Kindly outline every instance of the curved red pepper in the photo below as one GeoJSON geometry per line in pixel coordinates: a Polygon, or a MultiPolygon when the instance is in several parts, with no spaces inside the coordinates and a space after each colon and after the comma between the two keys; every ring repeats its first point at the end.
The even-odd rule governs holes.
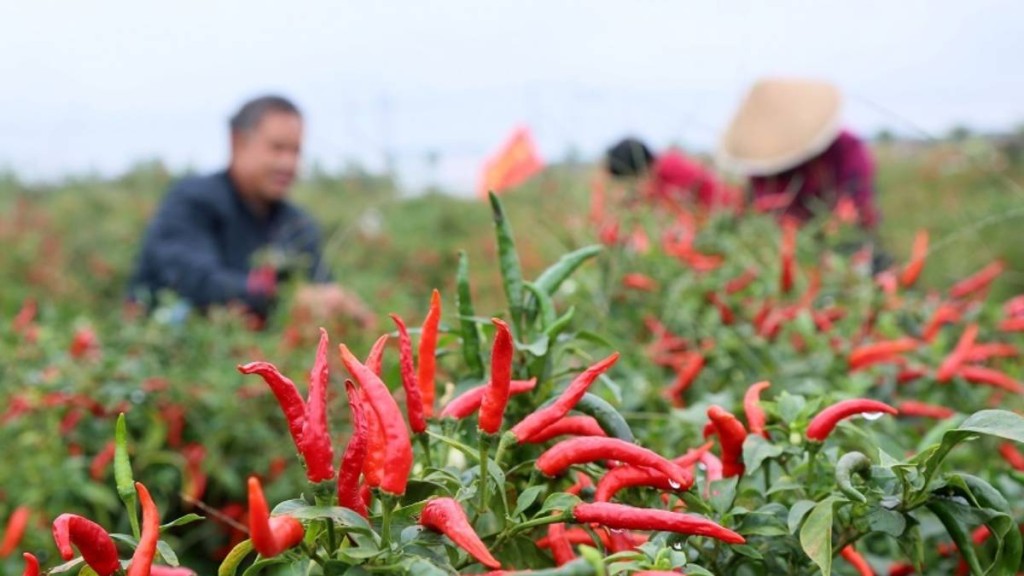
{"type": "Polygon", "coordinates": [[[30,553],[23,553],[23,557],[25,561],[26,565],[22,576],[39,576],[40,572],[39,563],[36,557],[30,553]]]}
{"type": "Polygon", "coordinates": [[[376,374],[380,377],[382,373],[383,356],[389,337],[386,333],[376,340],[366,358],[365,365],[376,374]]]}
{"type": "Polygon", "coordinates": [[[327,410],[327,390],[329,374],[327,357],[328,341],[327,331],[321,328],[319,341],[314,364],[309,377],[309,388],[306,406],[306,417],[304,422],[301,448],[307,468],[307,476],[310,482],[320,482],[333,479],[335,475],[333,464],[334,458],[332,441],[328,427],[327,410]]]}
{"type": "Polygon", "coordinates": [[[300,521],[290,516],[279,516],[271,517],[259,480],[255,477],[249,477],[248,484],[249,521],[250,536],[253,546],[261,556],[268,558],[276,556],[300,543],[304,536],[304,529],[300,521]]]}
{"type": "Polygon", "coordinates": [[[148,490],[143,484],[136,482],[135,486],[138,494],[139,502],[142,513],[142,526],[140,539],[130,562],[127,572],[127,576],[149,576],[156,553],[160,534],[160,514],[148,490]]]}
{"type": "Polygon", "coordinates": [[[441,313],[441,304],[439,291],[434,289],[431,296],[430,308],[422,326],[419,349],[418,381],[420,388],[424,414],[428,419],[434,416],[436,357],[437,338],[441,313]]]}
{"type": "Polygon", "coordinates": [[[387,387],[376,375],[359,361],[343,343],[340,348],[342,361],[362,389],[375,413],[385,438],[385,463],[380,488],[388,494],[397,495],[404,494],[413,462],[413,454],[410,437],[397,404],[387,387]]]}
{"type": "Polygon", "coordinates": [[[294,383],[282,374],[273,364],[266,362],[253,362],[248,364],[237,366],[238,371],[244,374],[256,374],[262,377],[275,396],[286,418],[290,432],[296,447],[300,447],[302,443],[302,436],[306,415],[305,403],[294,383]]]}
{"type": "Polygon", "coordinates": [[[965,362],[983,362],[993,358],[1005,358],[1016,357],[1019,353],[1017,347],[1008,343],[989,343],[985,344],[974,344],[965,357],[965,362]]]}
{"type": "MultiPolygon", "coordinates": [[[[451,400],[441,412],[440,417],[445,418],[463,419],[477,413],[481,405],[483,397],[488,385],[482,385],[470,389],[451,400]]],[[[529,380],[511,380],[509,390],[511,396],[531,391],[536,387],[536,379],[529,380]]]]}
{"type": "Polygon", "coordinates": [[[678,485],[677,489],[686,490],[693,485],[693,476],[689,471],[650,450],[629,442],[615,438],[585,437],[578,437],[559,442],[543,453],[534,464],[539,471],[548,476],[556,476],[572,465],[607,459],[619,460],[635,466],[651,468],[656,470],[678,485]]]}
{"type": "Polygon", "coordinates": [[[512,428],[511,432],[518,442],[523,442],[564,416],[579,402],[591,384],[617,361],[619,354],[615,353],[589,367],[572,381],[563,393],[551,404],[541,408],[526,417],[512,428]]]}
{"type": "Polygon", "coordinates": [[[866,560],[861,554],[857,552],[853,545],[848,545],[841,550],[841,557],[845,560],[857,571],[860,576],[874,576],[875,574],[873,570],[866,560]]]}
{"type": "Polygon", "coordinates": [[[1024,394],[1024,385],[1005,373],[989,368],[978,366],[963,366],[957,370],[956,374],[969,382],[988,385],[1017,394],[1024,394]]]}
{"type": "Polygon", "coordinates": [[[487,434],[497,434],[500,430],[510,393],[514,347],[512,335],[507,324],[499,319],[492,318],[496,331],[492,352],[491,373],[491,378],[485,390],[480,407],[478,426],[481,431],[487,434]]]}
{"type": "Polygon", "coordinates": [[[353,510],[364,517],[368,517],[368,510],[359,493],[359,480],[367,455],[369,444],[368,440],[369,430],[365,408],[361,397],[351,380],[347,380],[345,384],[346,393],[349,403],[352,416],[352,425],[353,433],[342,457],[338,475],[338,495],[339,505],[353,510]]]}
{"type": "Polygon", "coordinates": [[[900,338],[898,339],[873,343],[855,347],[848,356],[848,363],[851,371],[859,370],[871,365],[898,359],[902,354],[914,350],[919,346],[919,342],[912,338],[900,338]]]}
{"type": "Polygon", "coordinates": [[[765,430],[766,418],[765,413],[760,404],[760,395],[762,391],[770,387],[770,382],[766,381],[762,381],[754,384],[749,387],[744,396],[744,410],[749,430],[751,434],[757,434],[767,438],[768,436],[765,430]]]}
{"type": "Polygon", "coordinates": [[[575,559],[576,557],[571,543],[566,535],[566,525],[560,522],[548,525],[548,538],[553,558],[556,566],[561,566],[575,559]]]}
{"type": "Polygon", "coordinates": [[[609,502],[619,491],[636,486],[647,486],[656,488],[660,490],[674,490],[669,481],[668,477],[661,473],[651,469],[632,466],[621,466],[611,470],[598,480],[594,498],[594,502],[609,502]]]}
{"type": "Polygon", "coordinates": [[[608,436],[598,423],[592,416],[566,416],[540,431],[525,442],[530,443],[543,443],[556,437],[564,435],[583,436],[608,436]]]}
{"type": "Polygon", "coordinates": [[[955,415],[956,411],[947,407],[911,400],[907,400],[899,403],[896,407],[900,416],[923,417],[937,419],[947,419],[955,415]]]}
{"type": "Polygon", "coordinates": [[[83,517],[72,514],[62,514],[54,520],[52,527],[52,534],[61,557],[65,560],[71,560],[75,556],[72,544],[79,549],[86,564],[100,576],[109,576],[120,570],[120,564],[116,547],[112,539],[101,526],[83,517]]]}
{"type": "Polygon", "coordinates": [[[734,544],[741,544],[746,541],[741,535],[706,518],[695,515],[655,509],[640,508],[619,504],[603,502],[599,503],[581,503],[576,505],[571,512],[578,523],[597,523],[613,529],[667,531],[683,534],[705,536],[734,544]]]}
{"type": "Polygon", "coordinates": [[[419,523],[424,527],[438,531],[447,536],[456,544],[485,566],[492,569],[497,569],[501,567],[500,562],[494,558],[471,526],[460,504],[452,498],[442,497],[428,501],[421,513],[419,523]]]}
{"type": "Polygon", "coordinates": [[[988,287],[1004,270],[1005,267],[1001,260],[996,260],[979,271],[955,284],[950,290],[950,295],[955,298],[964,298],[981,291],[988,287]]]}
{"type": "Polygon", "coordinates": [[[742,461],[743,451],[743,443],[747,437],[747,432],[743,425],[734,415],[720,407],[713,405],[707,411],[708,416],[715,426],[721,447],[722,453],[723,473],[726,478],[743,474],[745,468],[742,461]]]}
{"type": "Polygon", "coordinates": [[[397,314],[390,314],[392,319],[396,326],[399,334],[400,370],[402,385],[406,395],[407,413],[410,427],[414,433],[418,434],[424,432],[427,426],[424,411],[422,392],[417,381],[416,367],[414,362],[411,339],[404,322],[397,314]]]}
{"type": "Polygon", "coordinates": [[[811,441],[823,442],[841,420],[854,415],[868,413],[879,413],[898,414],[897,409],[889,405],[879,401],[868,399],[858,398],[841,401],[826,408],[817,414],[811,421],[806,432],[806,437],[811,441]]]}
{"type": "Polygon", "coordinates": [[[704,357],[698,352],[694,351],[685,353],[683,362],[677,369],[677,376],[673,384],[666,394],[675,407],[681,407],[685,404],[683,397],[684,392],[689,388],[696,379],[702,370],[705,362],[704,357]]]}
{"type": "Polygon", "coordinates": [[[1020,471],[1024,471],[1024,454],[1016,446],[1012,441],[1005,441],[1000,444],[998,451],[1003,458],[1013,469],[1020,471]]]}
{"type": "Polygon", "coordinates": [[[741,291],[751,284],[758,276],[758,272],[756,268],[748,268],[743,273],[727,282],[724,287],[724,292],[727,294],[732,294],[741,291]]]}

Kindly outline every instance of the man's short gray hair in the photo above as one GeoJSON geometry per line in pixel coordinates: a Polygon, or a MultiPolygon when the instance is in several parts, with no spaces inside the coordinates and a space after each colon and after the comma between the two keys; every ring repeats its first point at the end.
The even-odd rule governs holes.
{"type": "Polygon", "coordinates": [[[297,106],[287,98],[276,95],[265,95],[246,102],[230,119],[229,126],[232,133],[248,132],[254,129],[264,117],[269,113],[275,112],[291,114],[301,117],[301,113],[297,106]]]}

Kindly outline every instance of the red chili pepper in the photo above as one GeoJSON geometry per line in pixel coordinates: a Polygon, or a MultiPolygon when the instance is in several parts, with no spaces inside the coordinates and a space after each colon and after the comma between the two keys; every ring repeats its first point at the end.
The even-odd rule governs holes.
{"type": "Polygon", "coordinates": [[[277,516],[272,518],[259,481],[257,477],[249,477],[248,482],[249,524],[250,536],[253,546],[262,557],[269,558],[276,556],[300,543],[304,536],[304,529],[300,521],[290,516],[277,516]]]}
{"type": "Polygon", "coordinates": [[[931,342],[939,332],[943,325],[958,322],[962,316],[959,307],[952,303],[944,302],[937,307],[929,321],[922,331],[922,339],[927,342],[931,342]]]}
{"type": "Polygon", "coordinates": [[[717,309],[722,324],[728,326],[733,324],[735,320],[735,315],[726,302],[723,301],[714,291],[707,293],[706,297],[707,301],[717,309]]]}
{"type": "Polygon", "coordinates": [[[988,343],[986,344],[975,344],[968,352],[965,357],[965,362],[983,362],[993,358],[997,358],[1001,357],[1006,358],[1018,356],[1019,352],[1014,345],[1006,343],[988,343]]]}
{"type": "Polygon", "coordinates": [[[1011,298],[1003,304],[1003,311],[1006,317],[1009,318],[1024,316],[1024,293],[1011,298]]]}
{"type": "Polygon", "coordinates": [[[385,465],[386,455],[386,440],[376,412],[372,408],[367,409],[369,402],[363,389],[359,388],[358,391],[366,418],[368,433],[368,444],[367,455],[364,461],[362,470],[366,486],[370,488],[376,488],[380,486],[382,481],[382,473],[385,465]]]}
{"type": "Polygon", "coordinates": [[[918,230],[912,247],[911,256],[900,277],[900,283],[905,287],[910,287],[915,284],[924,266],[928,250],[929,240],[929,235],[927,230],[918,230]]]}
{"type": "Polygon", "coordinates": [[[890,576],[909,576],[915,574],[916,571],[913,565],[908,563],[896,563],[890,566],[888,574],[890,576]]]}
{"type": "Polygon", "coordinates": [[[114,441],[109,441],[104,447],[93,459],[90,464],[90,477],[97,482],[102,480],[110,464],[113,460],[116,447],[114,441]]]}
{"type": "Polygon", "coordinates": [[[377,375],[381,376],[382,372],[383,356],[389,337],[386,333],[376,340],[367,356],[365,365],[377,375]]]}
{"type": "Polygon", "coordinates": [[[366,460],[369,444],[369,427],[365,407],[359,394],[351,380],[346,380],[345,385],[346,393],[349,403],[352,419],[353,434],[342,457],[338,475],[338,497],[339,505],[355,511],[364,517],[368,517],[368,510],[359,493],[359,479],[366,460]]]}
{"type": "Polygon", "coordinates": [[[618,492],[631,487],[640,486],[654,487],[660,490],[675,490],[667,476],[653,469],[630,466],[620,466],[610,471],[598,480],[594,498],[594,502],[610,502],[618,492]]]}
{"type": "Polygon", "coordinates": [[[121,569],[116,546],[111,537],[101,526],[83,517],[72,514],[62,514],[54,520],[52,527],[52,534],[61,557],[65,560],[71,560],[75,555],[72,545],[78,548],[86,564],[100,576],[110,576],[121,569]]]}
{"type": "Polygon", "coordinates": [[[424,432],[427,426],[424,411],[422,392],[417,381],[417,377],[412,348],[412,343],[405,324],[401,318],[395,314],[390,315],[396,325],[399,335],[400,369],[402,385],[406,395],[407,413],[410,427],[414,433],[418,434],[424,432]]]}
{"type": "Polygon", "coordinates": [[[432,293],[430,307],[422,328],[419,349],[418,382],[421,389],[421,396],[424,414],[428,419],[434,416],[435,385],[436,355],[437,338],[441,313],[441,302],[439,292],[435,289],[432,293]]]}
{"type": "Polygon", "coordinates": [[[561,566],[575,559],[576,557],[570,541],[566,536],[566,525],[560,522],[548,525],[548,537],[554,562],[556,566],[561,566]]]}
{"type": "Polygon", "coordinates": [[[370,405],[375,412],[385,437],[385,463],[380,486],[384,492],[394,495],[404,494],[413,462],[413,454],[410,437],[397,404],[385,384],[353,355],[343,343],[340,350],[343,363],[365,393],[370,405]]]}
{"type": "Polygon", "coordinates": [[[594,487],[593,481],[591,480],[589,476],[582,472],[577,472],[577,481],[571,486],[565,490],[566,493],[578,495],[585,489],[594,487]]]}
{"type": "Polygon", "coordinates": [[[1017,394],[1024,394],[1024,385],[1005,373],[992,369],[979,366],[962,366],[956,373],[957,375],[971,383],[984,384],[1008,391],[1017,394]]]}
{"type": "Polygon", "coordinates": [[[25,569],[22,576],[40,576],[39,567],[39,563],[36,557],[30,553],[23,553],[23,557],[26,563],[25,569]]]}
{"type": "Polygon", "coordinates": [[[762,391],[770,387],[770,382],[766,381],[762,381],[754,384],[749,387],[744,396],[744,410],[749,430],[751,434],[758,434],[768,439],[768,435],[765,429],[766,417],[763,409],[760,404],[760,395],[762,391]]]}
{"type": "Polygon", "coordinates": [[[711,452],[705,452],[700,455],[699,460],[704,467],[705,478],[707,486],[705,494],[707,498],[710,494],[710,484],[724,478],[724,467],[722,461],[711,452]]]}
{"type": "Polygon", "coordinates": [[[950,290],[950,295],[955,298],[964,298],[981,291],[988,287],[1004,270],[1005,267],[1001,260],[996,260],[979,271],[955,284],[950,290]]]}
{"type": "Polygon", "coordinates": [[[486,567],[493,569],[497,569],[501,567],[500,563],[493,557],[470,524],[460,504],[452,498],[443,497],[431,500],[425,505],[421,513],[419,524],[425,527],[442,533],[486,567]]]}
{"type": "Polygon", "coordinates": [[[267,362],[254,362],[238,366],[239,373],[248,374],[259,374],[268,385],[275,396],[286,418],[295,445],[302,453],[303,441],[303,435],[306,419],[306,406],[294,383],[278,371],[274,365],[267,362]]]}
{"type": "Polygon", "coordinates": [[[968,354],[973,347],[978,333],[978,324],[971,324],[967,326],[953,351],[944,360],[937,371],[936,378],[939,382],[945,382],[951,379],[957,372],[960,367],[965,361],[968,354]]]}
{"type": "Polygon", "coordinates": [[[724,287],[724,292],[729,295],[742,291],[758,278],[758,270],[755,268],[747,268],[743,273],[727,282],[724,287]]]}
{"type": "Polygon", "coordinates": [[[506,407],[509,399],[514,351],[513,339],[507,324],[499,319],[492,318],[496,331],[492,352],[491,373],[491,378],[484,392],[479,413],[478,427],[484,434],[496,434],[500,431],[506,407]]]}
{"type": "Polygon", "coordinates": [[[782,238],[780,251],[781,263],[780,291],[785,294],[791,292],[794,284],[795,274],[795,253],[796,245],[797,223],[790,219],[786,219],[782,224],[782,238]]]}
{"type": "Polygon", "coordinates": [[[900,416],[921,417],[936,419],[948,419],[956,414],[955,410],[943,406],[910,400],[906,400],[898,404],[897,407],[900,416]]]}
{"type": "MultiPolygon", "coordinates": [[[[590,545],[595,543],[591,532],[580,528],[570,528],[565,531],[564,537],[571,545],[580,544],[585,544],[590,545]]],[[[535,543],[538,548],[546,549],[552,547],[550,535],[538,539],[535,543]]],[[[605,547],[609,547],[609,539],[608,534],[604,531],[594,531],[600,542],[605,547]]]]}
{"type": "Polygon", "coordinates": [[[860,576],[874,576],[875,574],[869,563],[866,560],[861,554],[857,552],[853,545],[848,545],[841,550],[841,557],[845,560],[857,571],[860,576]]]}
{"type": "Polygon", "coordinates": [[[999,453],[1010,466],[1016,470],[1020,471],[1024,471],[1024,453],[1021,453],[1014,443],[1010,441],[1003,441],[999,447],[999,453]]]}
{"type": "Polygon", "coordinates": [[[705,536],[733,544],[741,544],[746,541],[741,535],[706,518],[695,515],[654,509],[638,508],[620,504],[601,502],[603,503],[579,503],[573,509],[573,515],[576,521],[583,524],[592,523],[600,524],[612,529],[667,531],[683,534],[705,536]]]}
{"type": "Polygon", "coordinates": [[[747,436],[747,432],[742,423],[731,413],[718,406],[714,405],[707,410],[708,416],[715,425],[722,451],[723,473],[726,478],[743,474],[745,468],[742,461],[743,449],[743,443],[747,436]]]}
{"type": "Polygon", "coordinates": [[[201,444],[191,443],[181,450],[186,462],[184,473],[184,499],[187,504],[193,504],[201,501],[205,493],[207,478],[202,466],[206,456],[206,450],[201,444]]]}
{"type": "Polygon", "coordinates": [[[173,448],[178,448],[182,443],[184,429],[186,421],[186,411],[184,407],[178,404],[169,404],[161,408],[160,414],[168,429],[167,434],[167,445],[173,448]]]}
{"type": "Polygon", "coordinates": [[[693,477],[690,472],[652,451],[616,438],[580,437],[561,441],[544,452],[535,463],[536,469],[548,476],[556,476],[572,465],[606,459],[619,460],[635,466],[654,468],[685,491],[693,485],[693,477]]]}
{"type": "Polygon", "coordinates": [[[181,567],[157,566],[153,566],[150,572],[150,576],[196,576],[196,573],[192,570],[187,568],[181,567]]]}
{"type": "Polygon", "coordinates": [[[1024,331],[1024,317],[1013,318],[1005,319],[999,323],[999,330],[1005,332],[1019,332],[1024,331]]]}
{"type": "Polygon", "coordinates": [[[685,468],[690,468],[701,459],[704,454],[708,453],[713,445],[713,442],[709,441],[699,447],[690,449],[684,454],[672,460],[676,463],[676,464],[685,468]]]}
{"type": "Polygon", "coordinates": [[[856,398],[838,402],[820,411],[811,421],[807,429],[806,435],[809,440],[823,442],[841,420],[857,414],[879,413],[898,414],[897,409],[889,405],[879,401],[868,399],[856,398]]]}
{"type": "Polygon", "coordinates": [[[333,445],[328,427],[327,410],[327,391],[329,372],[327,357],[328,341],[327,331],[321,328],[319,341],[314,364],[309,377],[309,388],[306,406],[306,416],[303,428],[301,451],[306,464],[308,481],[315,483],[330,480],[335,478],[333,445]]]}
{"type": "Polygon", "coordinates": [[[901,338],[897,339],[873,343],[859,346],[853,349],[848,356],[848,364],[851,371],[859,370],[878,363],[889,362],[899,358],[907,352],[915,350],[919,346],[919,342],[912,338],[901,338]]]}
{"type": "Polygon", "coordinates": [[[149,576],[154,558],[156,554],[160,533],[160,513],[148,490],[142,483],[136,482],[135,485],[142,513],[142,526],[140,539],[130,562],[127,572],[127,576],[149,576]]]}
{"type": "Polygon", "coordinates": [[[88,327],[82,327],[75,331],[72,342],[69,347],[69,354],[72,358],[79,359],[89,356],[95,356],[99,351],[99,341],[93,329],[88,327]]]}
{"type": "Polygon", "coordinates": [[[7,523],[4,533],[3,539],[0,543],[0,558],[5,558],[13,553],[17,548],[24,534],[31,512],[27,506],[18,506],[12,513],[7,523]]]}
{"type": "MultiPolygon", "coordinates": [[[[463,419],[476,413],[480,408],[487,385],[482,385],[470,389],[451,400],[441,412],[440,417],[445,418],[463,419]]],[[[511,395],[521,394],[533,390],[536,385],[536,379],[528,380],[511,380],[509,390],[511,395]]]]}
{"type": "Polygon", "coordinates": [[[898,372],[896,379],[899,384],[906,384],[916,380],[925,376],[928,372],[926,369],[918,367],[904,367],[898,372]]]}
{"type": "Polygon", "coordinates": [[[564,435],[583,436],[608,436],[605,432],[594,418],[589,416],[566,416],[547,427],[528,439],[526,443],[544,443],[556,437],[564,435]]]}
{"type": "Polygon", "coordinates": [[[687,352],[677,371],[677,376],[672,386],[666,391],[666,395],[675,407],[681,407],[685,405],[683,395],[696,379],[704,367],[705,361],[703,356],[698,352],[687,352]]]}
{"type": "Polygon", "coordinates": [[[630,273],[624,275],[622,279],[622,286],[627,289],[650,292],[657,290],[658,284],[652,277],[639,273],[630,273]]]}
{"type": "Polygon", "coordinates": [[[523,442],[564,416],[576,405],[594,381],[617,361],[619,354],[616,352],[588,368],[574,379],[553,404],[541,408],[526,417],[512,428],[511,432],[519,442],[523,442]]]}

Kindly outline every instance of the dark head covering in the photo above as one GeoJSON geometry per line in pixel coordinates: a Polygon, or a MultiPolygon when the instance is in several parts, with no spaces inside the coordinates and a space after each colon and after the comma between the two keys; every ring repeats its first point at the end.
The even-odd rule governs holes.
{"type": "Polygon", "coordinates": [[[643,175],[654,161],[654,156],[650,149],[641,141],[635,138],[626,138],[609,148],[606,154],[606,166],[611,175],[617,177],[627,177],[643,175]]]}

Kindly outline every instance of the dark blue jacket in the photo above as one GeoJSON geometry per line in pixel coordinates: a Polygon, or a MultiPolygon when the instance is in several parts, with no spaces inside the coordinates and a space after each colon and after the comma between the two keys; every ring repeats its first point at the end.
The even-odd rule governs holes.
{"type": "Polygon", "coordinates": [[[258,216],[244,203],[227,173],[223,171],[209,176],[185,178],[173,186],[162,202],[146,231],[136,269],[130,284],[130,298],[151,305],[159,291],[170,290],[198,308],[235,301],[242,302],[258,314],[265,315],[271,302],[269,298],[247,291],[247,280],[250,269],[258,265],[272,264],[277,270],[279,279],[298,273],[316,282],[330,281],[330,273],[321,260],[319,228],[307,214],[288,202],[276,203],[265,217],[258,216]]]}

